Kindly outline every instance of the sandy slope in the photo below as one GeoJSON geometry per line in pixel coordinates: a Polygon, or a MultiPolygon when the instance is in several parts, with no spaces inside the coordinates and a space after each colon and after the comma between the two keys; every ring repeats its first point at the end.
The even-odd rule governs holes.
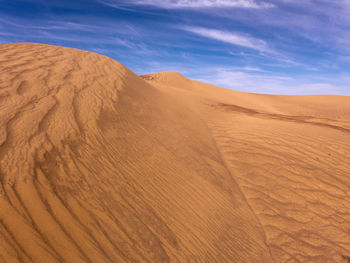
{"type": "Polygon", "coordinates": [[[350,254],[350,98],[335,96],[273,96],[250,94],[223,89],[187,79],[177,73],[160,73],[139,77],[114,60],[92,53],[66,48],[35,44],[0,45],[0,262],[346,262],[350,254]]]}
{"type": "Polygon", "coordinates": [[[177,73],[158,73],[144,77],[159,89],[181,98],[187,98],[188,104],[208,125],[224,161],[262,225],[267,238],[267,245],[275,262],[350,262],[350,98],[337,96],[278,96],[250,94],[226,90],[206,84],[193,81],[183,89],[183,77],[176,77],[177,73]]]}

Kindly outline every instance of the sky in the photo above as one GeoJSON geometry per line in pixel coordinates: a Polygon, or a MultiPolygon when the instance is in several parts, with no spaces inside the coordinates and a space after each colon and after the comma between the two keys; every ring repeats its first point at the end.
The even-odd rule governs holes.
{"type": "Polygon", "coordinates": [[[306,94],[319,94],[350,95],[350,0],[113,0],[0,0],[0,43],[35,42],[78,48],[99,53],[110,57],[120,62],[138,74],[143,74],[168,71],[176,71],[187,77],[227,88],[256,93],[305,95],[306,94]]]}

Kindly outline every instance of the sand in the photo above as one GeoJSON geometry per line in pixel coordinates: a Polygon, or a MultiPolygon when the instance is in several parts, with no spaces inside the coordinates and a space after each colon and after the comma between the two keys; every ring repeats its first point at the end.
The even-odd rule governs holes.
{"type": "Polygon", "coordinates": [[[348,262],[350,254],[350,97],[334,96],[279,96],[250,94],[221,88],[188,79],[177,73],[157,73],[139,77],[121,64],[107,57],[81,50],[38,44],[0,44],[0,262],[348,262]]]}

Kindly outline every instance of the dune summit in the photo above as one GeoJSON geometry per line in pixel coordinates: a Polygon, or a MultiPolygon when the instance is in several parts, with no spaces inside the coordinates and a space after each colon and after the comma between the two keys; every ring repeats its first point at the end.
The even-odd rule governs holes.
{"type": "Polygon", "coordinates": [[[119,63],[107,57],[81,50],[38,44],[0,44],[0,262],[347,262],[350,257],[350,97],[334,96],[278,96],[251,94],[224,89],[188,79],[177,73],[157,73],[139,77],[119,63]]]}

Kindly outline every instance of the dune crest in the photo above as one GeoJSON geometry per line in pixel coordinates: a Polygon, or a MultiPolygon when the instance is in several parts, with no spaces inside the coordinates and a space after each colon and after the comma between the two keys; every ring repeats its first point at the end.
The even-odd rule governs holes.
{"type": "Polygon", "coordinates": [[[185,89],[190,87],[191,85],[191,80],[185,77],[181,74],[177,72],[162,72],[158,73],[154,73],[140,76],[141,78],[154,84],[161,83],[164,85],[172,86],[173,84],[177,88],[181,87],[185,89]]]}
{"type": "Polygon", "coordinates": [[[164,91],[187,99],[188,105],[194,111],[206,122],[213,136],[224,162],[238,184],[261,224],[267,237],[267,243],[274,262],[348,262],[350,255],[350,234],[348,230],[350,226],[350,199],[349,195],[350,177],[350,97],[340,96],[284,96],[253,94],[231,91],[194,81],[184,90],[180,83],[171,83],[172,87],[179,86],[178,90],[169,90],[169,83],[164,83],[160,78],[154,85],[164,91]]]}
{"type": "Polygon", "coordinates": [[[156,73],[139,77],[118,62],[101,55],[74,49],[38,44],[0,44],[0,261],[9,262],[345,262],[350,256],[350,199],[348,194],[350,185],[350,98],[338,96],[275,96],[252,94],[228,90],[188,79],[178,73],[156,73]]]}
{"type": "Polygon", "coordinates": [[[226,167],[206,126],[193,112],[184,110],[184,104],[151,86],[120,64],[108,58],[92,53],[66,48],[35,44],[0,45],[1,85],[1,143],[0,258],[7,262],[179,262],[194,261],[211,262],[216,261],[269,262],[271,258],[265,242],[263,230],[226,167]]]}

